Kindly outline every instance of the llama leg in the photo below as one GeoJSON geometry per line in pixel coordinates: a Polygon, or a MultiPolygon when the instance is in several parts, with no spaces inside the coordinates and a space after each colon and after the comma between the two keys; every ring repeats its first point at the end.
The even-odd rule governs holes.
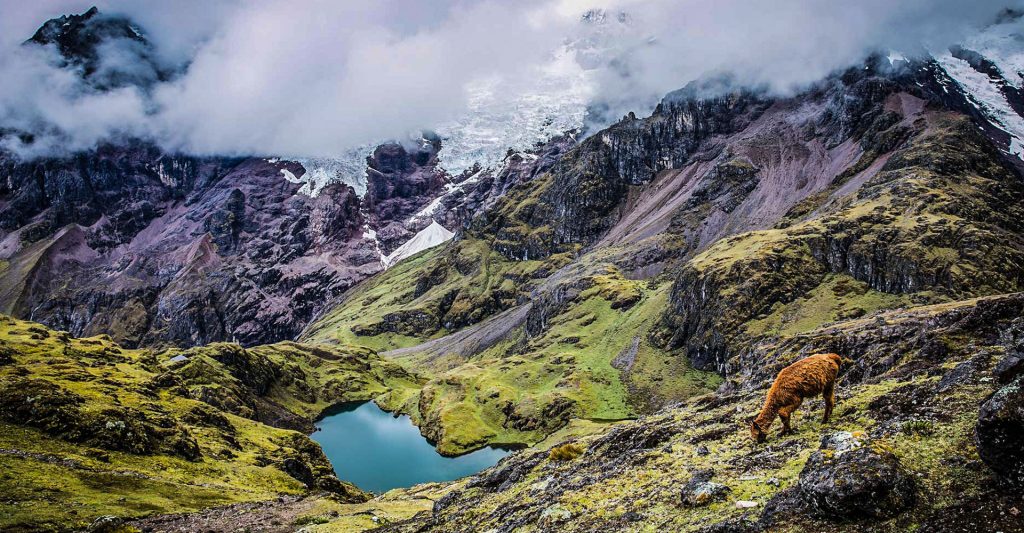
{"type": "Polygon", "coordinates": [[[803,398],[798,398],[795,402],[779,409],[779,415],[783,422],[783,434],[787,434],[794,433],[795,431],[791,424],[791,419],[792,415],[800,406],[802,402],[803,398]]]}
{"type": "Polygon", "coordinates": [[[827,423],[832,413],[835,404],[834,381],[827,386],[825,388],[823,395],[825,403],[824,415],[823,416],[822,423],[827,423]]]}
{"type": "Polygon", "coordinates": [[[790,424],[790,418],[791,416],[789,412],[780,411],[779,416],[782,423],[782,429],[779,435],[786,435],[792,432],[790,424]]]}

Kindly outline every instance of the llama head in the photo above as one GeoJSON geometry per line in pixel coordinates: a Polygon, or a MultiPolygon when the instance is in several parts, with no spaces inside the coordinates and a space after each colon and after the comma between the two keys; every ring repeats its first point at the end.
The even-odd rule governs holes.
{"type": "Polygon", "coordinates": [[[766,441],[767,437],[767,433],[759,426],[755,419],[750,419],[750,427],[751,437],[754,441],[758,443],[762,443],[766,441]]]}

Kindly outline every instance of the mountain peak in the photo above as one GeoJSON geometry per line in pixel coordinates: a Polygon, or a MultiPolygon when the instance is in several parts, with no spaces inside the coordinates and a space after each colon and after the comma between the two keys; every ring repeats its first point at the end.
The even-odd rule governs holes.
{"type": "Polygon", "coordinates": [[[138,28],[126,17],[103,14],[94,6],[81,14],[66,15],[48,20],[24,44],[29,45],[54,46],[60,58],[59,63],[60,67],[81,69],[83,78],[97,88],[111,88],[129,85],[147,86],[166,77],[156,60],[153,47],[138,28]]]}

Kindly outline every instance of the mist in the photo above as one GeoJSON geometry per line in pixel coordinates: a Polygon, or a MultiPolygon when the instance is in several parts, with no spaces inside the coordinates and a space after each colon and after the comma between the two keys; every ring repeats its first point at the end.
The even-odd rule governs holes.
{"type": "Polygon", "coordinates": [[[283,0],[146,2],[121,0],[95,2],[0,0],[0,129],[31,133],[31,141],[8,134],[2,146],[25,158],[91,148],[98,143],[127,138],[144,138],[172,151],[202,154],[330,157],[350,149],[458,120],[472,106],[469,88],[487,79],[495,96],[512,102],[534,93],[542,82],[545,96],[563,91],[604,112],[597,121],[614,119],[631,110],[642,116],[665,94],[709,73],[729,72],[738,83],[759,86],[781,95],[796,91],[877,51],[941,50],[995,20],[1000,10],[1022,2],[938,0],[781,0],[773,3],[750,0],[489,0],[287,1],[283,0]],[[156,63],[172,75],[160,81],[148,72],[131,72],[136,51],[116,43],[103,49],[101,62],[117,73],[149,81],[104,90],[83,81],[79,74],[61,66],[54,49],[21,45],[46,19],[87,10],[94,2],[103,14],[130,17],[151,43],[156,63]],[[553,64],[580,74],[544,77],[553,64]],[[572,61],[554,62],[568,52],[572,61]]]}

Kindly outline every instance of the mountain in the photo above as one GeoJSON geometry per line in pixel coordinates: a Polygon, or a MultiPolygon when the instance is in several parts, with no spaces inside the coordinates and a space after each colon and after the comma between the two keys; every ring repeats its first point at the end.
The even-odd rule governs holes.
{"type": "Polygon", "coordinates": [[[1017,501],[995,488],[994,474],[973,454],[991,444],[975,434],[979,404],[991,400],[997,368],[1014,365],[1024,257],[1021,166],[1006,116],[993,112],[993,94],[977,95],[954,78],[939,59],[898,60],[876,57],[792,97],[779,98],[755,91],[731,90],[706,98],[720,79],[668,95],[650,118],[628,117],[570,149],[545,172],[513,187],[448,246],[416,256],[365,282],[301,336],[305,341],[366,344],[432,378],[404,408],[443,452],[456,453],[491,443],[518,442],[537,446],[466,482],[456,484],[435,504],[430,522],[413,519],[391,530],[528,529],[642,529],[653,522],[679,530],[736,531],[832,527],[898,529],[912,523],[964,528],[979,523],[1013,526],[1000,516],[1017,501]],[[828,427],[805,421],[813,429],[761,449],[744,444],[746,413],[754,413],[773,374],[803,354],[835,351],[854,360],[842,376],[844,421],[828,427]],[[894,477],[932,476],[889,508],[874,511],[858,497],[898,489],[868,483],[885,467],[894,477]],[[852,446],[893,450],[875,457],[865,448],[860,465],[809,461],[829,454],[836,444],[817,440],[836,432],[855,436],[852,446]],[[755,501],[754,513],[724,502],[686,512],[686,487],[715,487],[733,492],[723,500],[755,501]],[[653,413],[637,421],[598,429],[579,421],[629,418],[653,413]],[[568,437],[575,452],[548,453],[544,448],[568,437]],[[813,476],[832,476],[828,486],[810,486],[813,476]],[[833,483],[849,483],[850,493],[830,492],[833,483]]]}
{"type": "MultiPolygon", "coordinates": [[[[587,136],[573,129],[494,161],[446,167],[444,131],[367,150],[364,182],[356,183],[325,161],[191,156],[167,153],[140,139],[65,156],[26,160],[0,153],[0,305],[8,315],[0,329],[0,408],[6,471],[0,482],[18,504],[3,526],[29,530],[111,524],[150,530],[235,530],[241,521],[270,530],[513,531],[671,530],[676,531],[1019,531],[1024,323],[1023,48],[1008,17],[948,51],[878,54],[789,95],[739,85],[728,75],[704,78],[665,96],[647,118],[632,114],[587,136]],[[410,418],[441,454],[456,455],[493,444],[525,447],[475,476],[370,497],[331,474],[327,460],[306,436],[312,420],[339,402],[368,399],[410,418]],[[792,433],[754,444],[748,427],[776,373],[802,356],[831,351],[843,356],[833,421],[817,422],[821,400],[805,401],[792,433]]],[[[65,59],[88,80],[88,49],[132,27],[92,12],[44,24],[38,44],[76,51],[65,59]]],[[[586,23],[631,22],[593,10],[586,23]]]]}

